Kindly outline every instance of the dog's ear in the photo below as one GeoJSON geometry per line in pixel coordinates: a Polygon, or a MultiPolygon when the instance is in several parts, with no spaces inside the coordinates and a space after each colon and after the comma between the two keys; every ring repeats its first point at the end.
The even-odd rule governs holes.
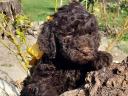
{"type": "Polygon", "coordinates": [[[37,42],[39,45],[40,50],[44,52],[49,58],[50,59],[54,59],[56,55],[56,47],[54,34],[51,30],[51,27],[49,22],[48,22],[44,23],[44,24],[42,28],[41,33],[39,34],[37,42]]]}

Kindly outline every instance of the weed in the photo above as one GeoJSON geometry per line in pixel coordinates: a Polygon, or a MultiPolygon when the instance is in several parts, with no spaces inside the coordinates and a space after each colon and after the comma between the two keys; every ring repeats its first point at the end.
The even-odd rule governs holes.
{"type": "Polygon", "coordinates": [[[4,46],[5,47],[11,51],[17,58],[19,62],[23,67],[26,70],[24,71],[28,71],[29,66],[30,68],[29,63],[29,54],[25,51],[27,50],[23,50],[23,46],[26,46],[27,49],[26,39],[25,32],[26,31],[29,26],[30,28],[30,21],[26,18],[28,17],[22,16],[17,16],[15,19],[15,21],[10,21],[12,20],[8,21],[7,22],[6,17],[5,15],[1,13],[0,16],[1,20],[0,18],[0,32],[5,35],[3,36],[6,37],[8,40],[9,41],[13,44],[15,48],[14,49],[10,48],[10,46],[6,43],[4,41],[1,37],[0,40],[0,44],[1,42],[4,46]]]}

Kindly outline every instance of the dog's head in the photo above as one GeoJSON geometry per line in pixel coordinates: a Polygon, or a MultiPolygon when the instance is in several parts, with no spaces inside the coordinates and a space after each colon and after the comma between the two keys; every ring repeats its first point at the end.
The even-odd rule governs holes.
{"type": "Polygon", "coordinates": [[[82,6],[78,3],[71,3],[71,4],[64,6],[58,10],[58,12],[53,15],[53,19],[54,20],[45,22],[43,26],[42,31],[39,36],[38,38],[38,42],[41,49],[50,58],[55,58],[57,53],[61,54],[61,56],[72,61],[72,62],[76,62],[82,64],[86,63],[86,62],[94,59],[99,46],[100,38],[98,31],[98,25],[95,16],[89,13],[85,10],[83,6],[82,6]]]}

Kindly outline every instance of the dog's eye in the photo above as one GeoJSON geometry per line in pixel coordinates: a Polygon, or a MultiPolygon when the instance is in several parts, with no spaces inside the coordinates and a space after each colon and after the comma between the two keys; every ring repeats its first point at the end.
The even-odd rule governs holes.
{"type": "Polygon", "coordinates": [[[91,23],[91,27],[95,26],[94,25],[94,23],[91,23]]]}
{"type": "Polygon", "coordinates": [[[70,42],[71,36],[65,36],[64,38],[64,42],[70,42]]]}
{"type": "Polygon", "coordinates": [[[93,32],[88,32],[89,35],[93,34],[91,33],[93,32]]]}
{"type": "Polygon", "coordinates": [[[71,17],[71,21],[74,21],[75,18],[73,17],[71,17]]]}

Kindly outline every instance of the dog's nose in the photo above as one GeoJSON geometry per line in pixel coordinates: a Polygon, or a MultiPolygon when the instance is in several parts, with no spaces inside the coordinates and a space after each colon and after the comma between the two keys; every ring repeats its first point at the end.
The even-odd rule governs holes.
{"type": "Polygon", "coordinates": [[[83,52],[90,52],[91,50],[91,48],[87,47],[85,47],[81,50],[83,50],[83,52]]]}
{"type": "Polygon", "coordinates": [[[92,49],[88,47],[84,47],[82,50],[82,52],[86,55],[90,55],[94,52],[93,51],[92,49]]]}

